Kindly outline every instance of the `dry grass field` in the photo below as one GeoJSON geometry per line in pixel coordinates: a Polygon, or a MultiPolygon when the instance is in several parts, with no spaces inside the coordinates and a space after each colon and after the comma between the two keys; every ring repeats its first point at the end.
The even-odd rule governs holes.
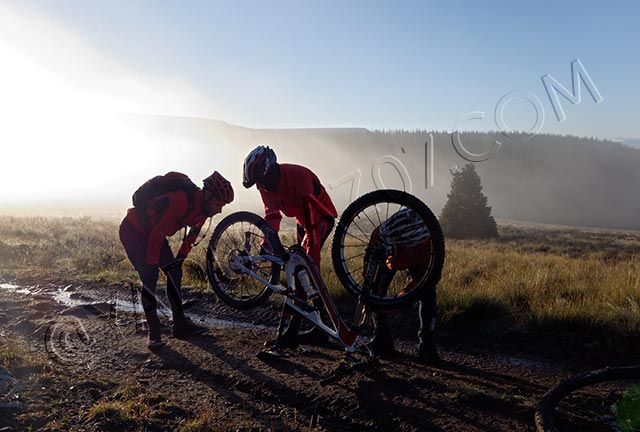
{"type": "MultiPolygon", "coordinates": [[[[585,333],[615,343],[640,334],[640,232],[529,224],[504,221],[499,224],[501,240],[447,240],[447,258],[438,291],[441,328],[461,328],[476,327],[480,324],[498,329],[523,328],[528,331],[585,333]]],[[[0,279],[38,281],[71,284],[95,282],[115,285],[137,280],[119,242],[117,223],[86,218],[23,218],[4,216],[0,218],[0,279]]],[[[338,302],[347,301],[348,295],[339,285],[331,267],[330,250],[327,244],[324,249],[322,271],[328,285],[338,302]]],[[[193,250],[191,258],[203,265],[207,238],[193,250]]],[[[171,239],[175,246],[181,241],[181,232],[171,239]]]]}

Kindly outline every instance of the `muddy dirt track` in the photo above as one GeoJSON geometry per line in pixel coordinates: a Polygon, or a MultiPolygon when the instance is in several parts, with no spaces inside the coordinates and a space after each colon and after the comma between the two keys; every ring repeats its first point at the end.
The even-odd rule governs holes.
{"type": "MultiPolygon", "coordinates": [[[[568,362],[502,353],[492,348],[467,349],[454,335],[440,335],[443,366],[436,368],[419,364],[412,339],[397,340],[398,356],[382,358],[376,367],[352,374],[329,386],[320,386],[320,381],[335,370],[344,354],[337,345],[310,348],[289,358],[264,362],[255,357],[265,340],[273,336],[277,311],[275,307],[248,318],[249,323],[233,325],[220,321],[207,321],[208,333],[188,340],[172,339],[167,319],[163,333],[168,344],[158,354],[147,351],[145,332],[137,329],[131,312],[108,313],[104,305],[93,308],[63,305],[52,299],[53,289],[22,290],[0,289],[0,346],[13,346],[44,362],[45,366],[19,365],[10,370],[18,384],[10,400],[12,408],[0,408],[0,430],[111,430],[314,430],[341,431],[523,431],[534,430],[534,410],[542,395],[560,380],[577,372],[568,362]]],[[[583,431],[615,430],[610,407],[624,389],[611,384],[591,387],[569,398],[561,407],[560,422],[562,430],[583,431]]],[[[217,304],[211,315],[237,321],[240,315],[217,304]]],[[[95,301],[94,293],[74,295],[78,303],[95,301]]]]}

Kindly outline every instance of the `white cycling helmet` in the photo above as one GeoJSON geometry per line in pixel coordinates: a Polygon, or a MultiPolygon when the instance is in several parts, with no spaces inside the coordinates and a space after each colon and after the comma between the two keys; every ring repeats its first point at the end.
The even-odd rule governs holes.
{"type": "Polygon", "coordinates": [[[406,208],[394,213],[391,217],[381,224],[379,234],[384,243],[391,245],[405,248],[409,248],[417,246],[429,239],[431,236],[428,228],[425,222],[418,216],[414,210],[406,208]]]}

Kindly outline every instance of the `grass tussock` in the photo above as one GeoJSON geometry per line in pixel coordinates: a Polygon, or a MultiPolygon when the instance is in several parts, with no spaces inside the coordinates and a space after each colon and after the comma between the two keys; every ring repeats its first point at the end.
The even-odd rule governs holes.
{"type": "Polygon", "coordinates": [[[210,432],[222,430],[216,425],[216,417],[214,412],[210,410],[206,410],[199,415],[193,418],[182,421],[184,422],[177,428],[178,432],[210,432]]]}
{"type": "Polygon", "coordinates": [[[151,428],[158,428],[164,421],[178,418],[186,414],[183,410],[169,403],[163,396],[150,393],[132,380],[125,383],[116,389],[113,394],[100,400],[86,412],[86,420],[97,425],[103,430],[145,430],[151,428]]]}
{"type": "Polygon", "coordinates": [[[21,345],[16,339],[10,338],[5,338],[0,345],[0,365],[16,374],[22,374],[39,373],[46,374],[51,372],[51,366],[47,359],[40,355],[34,354],[21,345]]]}

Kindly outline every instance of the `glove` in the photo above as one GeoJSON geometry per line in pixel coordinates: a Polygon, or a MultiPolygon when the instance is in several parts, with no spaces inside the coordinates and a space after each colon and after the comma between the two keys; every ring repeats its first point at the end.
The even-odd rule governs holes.
{"type": "Polygon", "coordinates": [[[186,258],[186,256],[181,253],[178,253],[175,259],[175,260],[163,267],[162,268],[163,272],[167,272],[171,270],[182,266],[183,263],[186,258]]]}

